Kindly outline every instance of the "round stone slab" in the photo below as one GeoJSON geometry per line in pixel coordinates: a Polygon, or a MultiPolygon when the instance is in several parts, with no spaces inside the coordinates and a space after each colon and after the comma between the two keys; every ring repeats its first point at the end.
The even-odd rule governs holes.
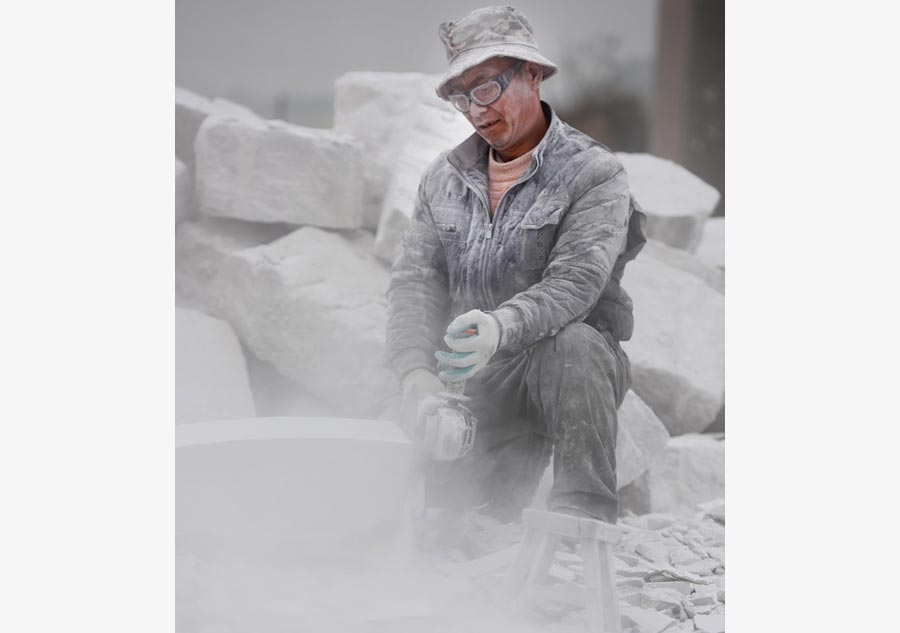
{"type": "Polygon", "coordinates": [[[386,420],[327,418],[274,417],[223,420],[176,426],[176,535],[180,543],[209,543],[257,550],[288,549],[323,555],[366,540],[371,534],[399,522],[411,478],[412,445],[396,424],[386,420]]]}

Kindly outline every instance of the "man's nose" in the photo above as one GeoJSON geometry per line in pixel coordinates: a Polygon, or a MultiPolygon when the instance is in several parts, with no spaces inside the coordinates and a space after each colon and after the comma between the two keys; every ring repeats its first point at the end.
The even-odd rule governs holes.
{"type": "Polygon", "coordinates": [[[473,101],[470,101],[470,105],[469,112],[471,116],[475,119],[480,119],[485,113],[489,109],[488,106],[482,106],[477,104],[473,101]]]}

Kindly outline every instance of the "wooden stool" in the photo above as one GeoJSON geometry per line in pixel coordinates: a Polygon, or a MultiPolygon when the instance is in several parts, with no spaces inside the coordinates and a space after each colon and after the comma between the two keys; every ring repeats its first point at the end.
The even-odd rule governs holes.
{"type": "Polygon", "coordinates": [[[610,544],[616,543],[623,535],[620,529],[603,521],[564,514],[527,508],[522,515],[526,530],[515,559],[506,576],[504,589],[508,600],[513,602],[522,595],[524,585],[524,596],[533,600],[550,599],[586,608],[591,633],[620,633],[621,629],[618,601],[610,544]],[[585,586],[583,595],[560,591],[557,587],[547,585],[548,575],[559,541],[564,538],[578,541],[584,561],[583,571],[585,586]]]}

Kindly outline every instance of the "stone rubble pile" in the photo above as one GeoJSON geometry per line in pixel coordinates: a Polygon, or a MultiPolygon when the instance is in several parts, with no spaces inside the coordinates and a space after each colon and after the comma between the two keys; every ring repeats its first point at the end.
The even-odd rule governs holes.
{"type": "MultiPolygon", "coordinates": [[[[676,633],[692,631],[724,631],[725,593],[725,530],[724,498],[715,498],[690,510],[685,507],[674,513],[627,514],[618,521],[624,537],[613,548],[616,577],[624,633],[676,633]]],[[[448,529],[426,531],[417,543],[423,552],[442,557],[445,562],[441,567],[447,573],[473,582],[473,591],[495,596],[524,536],[520,525],[499,523],[487,518],[468,515],[448,529]]],[[[563,540],[549,569],[550,582],[569,595],[581,595],[584,589],[583,562],[578,546],[563,540]]],[[[584,631],[584,610],[568,605],[546,602],[532,607],[554,631],[584,631]]]]}
{"type": "MultiPolygon", "coordinates": [[[[473,133],[466,119],[432,94],[435,78],[419,73],[348,73],[336,82],[334,130],[314,129],[266,119],[237,104],[176,88],[176,304],[224,321],[240,342],[228,344],[228,366],[240,365],[258,403],[257,414],[378,417],[386,400],[399,394],[398,382],[382,364],[389,267],[407,225],[421,175],[431,161],[473,133]],[[244,353],[252,366],[248,380],[244,353]]],[[[627,267],[623,285],[635,301],[635,334],[624,346],[632,361],[633,386],[620,411],[618,481],[636,511],[675,511],[722,495],[724,440],[694,436],[715,422],[724,405],[724,292],[723,222],[709,219],[720,193],[676,164],[645,154],[620,154],[637,199],[648,213],[650,241],[644,253],[627,267]]],[[[248,417],[247,398],[232,402],[215,394],[232,391],[234,385],[223,377],[218,385],[197,384],[196,399],[210,398],[209,410],[222,419],[248,417]]],[[[225,375],[207,368],[197,369],[208,383],[225,375]]],[[[209,419],[210,412],[189,413],[184,419],[209,419]]],[[[183,389],[196,389],[186,375],[183,389]]]]}
{"type": "MultiPolygon", "coordinates": [[[[626,633],[651,633],[693,631],[724,631],[725,577],[725,551],[724,500],[714,500],[713,515],[705,507],[693,515],[665,513],[625,516],[618,523],[626,534],[614,548],[618,588],[626,633]]],[[[559,563],[574,573],[577,581],[582,573],[579,561],[559,561],[559,563]]]]}

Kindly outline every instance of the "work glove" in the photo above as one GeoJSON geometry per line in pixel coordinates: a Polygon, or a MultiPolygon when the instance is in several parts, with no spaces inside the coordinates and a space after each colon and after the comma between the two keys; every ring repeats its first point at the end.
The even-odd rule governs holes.
{"type": "Polygon", "coordinates": [[[417,368],[407,373],[403,378],[401,382],[401,386],[403,393],[403,400],[408,401],[411,399],[420,399],[431,394],[437,393],[445,390],[445,386],[442,381],[429,370],[422,368],[417,368]]]}
{"type": "Polygon", "coordinates": [[[441,364],[443,369],[437,376],[445,382],[457,382],[466,380],[482,370],[496,351],[500,340],[500,324],[493,315],[477,310],[472,310],[455,318],[448,326],[444,342],[454,353],[439,351],[435,353],[435,357],[441,364]]]}

